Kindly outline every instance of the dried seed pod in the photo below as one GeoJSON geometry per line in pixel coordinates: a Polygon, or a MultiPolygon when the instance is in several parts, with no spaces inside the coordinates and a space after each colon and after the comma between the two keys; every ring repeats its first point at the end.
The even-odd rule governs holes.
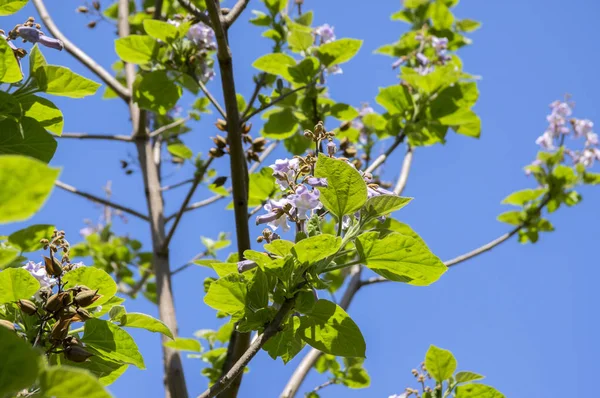
{"type": "Polygon", "coordinates": [[[79,6],[76,10],[76,12],[80,13],[84,13],[84,14],[89,12],[89,9],[87,7],[83,6],[79,6]]]}
{"type": "Polygon", "coordinates": [[[47,274],[57,277],[61,275],[63,271],[60,263],[54,258],[50,259],[50,258],[44,256],[45,267],[47,274]]]}
{"type": "Polygon", "coordinates": [[[82,291],[75,296],[74,298],[74,302],[79,306],[86,307],[90,305],[99,299],[99,298],[103,296],[97,294],[98,290],[94,291],[90,290],[86,290],[88,291],[82,291]]]}
{"type": "Polygon", "coordinates": [[[95,27],[97,23],[96,21],[90,21],[87,25],[87,27],[91,29],[95,28],[95,27]]]}
{"type": "Polygon", "coordinates": [[[215,187],[219,187],[224,185],[227,180],[227,177],[225,176],[221,176],[216,178],[215,178],[212,183],[215,187]]]}
{"type": "Polygon", "coordinates": [[[347,122],[344,122],[340,125],[339,130],[343,132],[349,129],[351,125],[351,122],[349,121],[345,121],[347,122]]]}
{"type": "Polygon", "coordinates": [[[242,130],[243,134],[248,134],[250,131],[252,127],[252,123],[244,123],[242,126],[242,130]]]}
{"type": "Polygon", "coordinates": [[[67,337],[71,321],[71,319],[62,319],[55,323],[50,333],[50,340],[61,341],[67,337]]]}
{"type": "Polygon", "coordinates": [[[222,119],[218,119],[215,125],[219,130],[223,131],[227,131],[227,123],[226,121],[222,119]]]}
{"type": "Polygon", "coordinates": [[[219,158],[226,154],[225,153],[221,148],[212,148],[209,150],[209,154],[211,157],[218,158],[219,158]]]}
{"type": "Polygon", "coordinates": [[[44,308],[46,310],[50,312],[55,312],[59,311],[62,307],[62,300],[59,296],[59,293],[57,293],[48,298],[48,299],[44,308]]]}
{"type": "Polygon", "coordinates": [[[212,137],[212,139],[215,144],[218,148],[224,148],[228,145],[227,141],[224,137],[217,135],[216,137],[212,137]]]}
{"type": "Polygon", "coordinates": [[[0,326],[3,327],[4,327],[12,331],[15,331],[15,328],[13,323],[7,320],[0,320],[0,326]]]}
{"type": "Polygon", "coordinates": [[[93,354],[84,349],[82,346],[77,345],[73,345],[66,348],[64,352],[66,358],[71,361],[80,363],[88,360],[93,354]]]}
{"type": "Polygon", "coordinates": [[[17,301],[17,305],[20,309],[23,312],[28,315],[34,315],[37,311],[37,306],[32,301],[24,299],[22,299],[17,301]]]}
{"type": "Polygon", "coordinates": [[[89,319],[92,318],[91,314],[86,310],[82,308],[77,308],[73,317],[72,316],[72,321],[75,322],[84,322],[89,319]]]}
{"type": "Polygon", "coordinates": [[[73,319],[77,314],[75,308],[71,306],[67,306],[60,311],[59,315],[59,319],[70,319],[73,321],[78,321],[74,319],[73,319]]]}

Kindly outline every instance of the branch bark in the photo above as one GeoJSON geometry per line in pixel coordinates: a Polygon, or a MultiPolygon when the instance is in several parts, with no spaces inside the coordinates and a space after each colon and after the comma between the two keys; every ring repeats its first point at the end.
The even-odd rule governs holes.
{"type": "Polygon", "coordinates": [[[189,0],[178,0],[179,4],[187,11],[191,14],[193,15],[196,20],[200,21],[209,26],[211,26],[211,22],[209,18],[203,11],[198,8],[189,0]]]}
{"type": "Polygon", "coordinates": [[[186,118],[181,118],[174,121],[166,125],[160,127],[153,131],[153,132],[149,133],[149,137],[151,138],[159,135],[163,133],[180,125],[185,123],[190,120],[190,117],[184,117],[186,118]]]}
{"type": "Polygon", "coordinates": [[[48,31],[56,38],[62,41],[65,49],[69,53],[73,56],[95,74],[121,98],[128,103],[131,96],[131,91],[125,87],[110,73],[106,70],[88,55],[69,40],[58,28],[49,14],[44,4],[43,0],[32,0],[33,3],[48,31]]]}
{"type": "Polygon", "coordinates": [[[238,0],[234,6],[231,9],[224,19],[224,24],[226,28],[229,28],[236,20],[241,14],[244,10],[249,2],[249,0],[238,0]]]}
{"type": "Polygon", "coordinates": [[[58,138],[85,139],[111,140],[121,141],[128,142],[132,142],[131,136],[119,135],[98,134],[76,133],[62,133],[62,135],[56,137],[58,138]]]}
{"type": "Polygon", "coordinates": [[[271,101],[269,104],[264,105],[252,112],[246,116],[243,117],[242,122],[242,123],[247,121],[253,117],[254,116],[267,109],[291,95],[299,91],[306,89],[309,86],[305,85],[300,87],[299,87],[288,92],[271,101]]]}
{"type": "Polygon", "coordinates": [[[405,139],[406,136],[403,132],[396,136],[394,141],[390,147],[381,155],[377,158],[375,160],[365,171],[366,172],[371,173],[381,166],[393,152],[405,139]]]}
{"type": "Polygon", "coordinates": [[[393,191],[396,195],[401,195],[404,190],[406,186],[411,167],[412,162],[413,158],[414,150],[411,146],[408,146],[407,151],[405,157],[403,161],[401,172],[396,185],[393,191]]]}

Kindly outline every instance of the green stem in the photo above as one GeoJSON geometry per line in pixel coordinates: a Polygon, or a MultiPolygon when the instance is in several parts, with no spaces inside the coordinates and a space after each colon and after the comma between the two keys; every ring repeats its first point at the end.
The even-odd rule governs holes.
{"type": "Polygon", "coordinates": [[[344,268],[359,264],[362,262],[360,260],[356,260],[348,263],[342,264],[340,266],[340,264],[327,268],[322,271],[322,273],[329,272],[344,268]]]}

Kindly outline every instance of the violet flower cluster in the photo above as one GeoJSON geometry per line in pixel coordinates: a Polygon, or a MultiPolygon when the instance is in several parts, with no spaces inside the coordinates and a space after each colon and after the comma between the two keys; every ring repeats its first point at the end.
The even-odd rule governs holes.
{"type": "MultiPolygon", "coordinates": [[[[215,76],[212,59],[209,56],[209,52],[217,50],[216,38],[213,29],[201,22],[198,22],[190,27],[187,33],[186,37],[192,48],[190,50],[191,54],[197,66],[197,72],[201,81],[205,83],[210,80],[215,76]]],[[[176,27],[180,26],[181,22],[179,19],[171,19],[167,22],[176,27]]]]}
{"type": "MultiPolygon", "coordinates": [[[[48,274],[44,265],[42,262],[35,263],[34,261],[28,261],[22,268],[29,272],[40,284],[42,288],[46,287],[50,287],[54,286],[57,282],[57,280],[49,275],[48,274]]],[[[71,263],[69,266],[69,270],[73,270],[85,266],[81,261],[77,263],[71,263]]]]}
{"type": "MultiPolygon", "coordinates": [[[[312,31],[316,37],[316,41],[320,47],[320,45],[332,42],[336,40],[336,37],[334,31],[334,27],[327,24],[322,25],[317,27],[312,31]]],[[[334,65],[325,70],[330,74],[342,74],[343,72],[342,68],[338,65],[334,65]]]]}
{"type": "Polygon", "coordinates": [[[547,117],[549,125],[541,136],[537,138],[536,143],[546,150],[552,151],[563,145],[566,137],[570,135],[574,139],[579,139],[584,140],[583,149],[577,150],[573,150],[569,148],[565,148],[565,153],[570,156],[574,164],[581,164],[586,167],[591,167],[595,161],[600,161],[600,154],[598,134],[593,132],[593,122],[587,119],[568,118],[573,114],[572,105],[566,102],[559,101],[555,101],[550,104],[551,112],[547,117]]]}
{"type": "Polygon", "coordinates": [[[432,35],[426,36],[419,32],[415,37],[418,42],[419,40],[419,47],[413,55],[413,60],[408,55],[400,58],[392,64],[392,68],[396,68],[410,60],[415,70],[421,75],[426,75],[434,71],[436,65],[444,65],[452,59],[448,53],[448,39],[444,37],[437,37],[432,35]]]}

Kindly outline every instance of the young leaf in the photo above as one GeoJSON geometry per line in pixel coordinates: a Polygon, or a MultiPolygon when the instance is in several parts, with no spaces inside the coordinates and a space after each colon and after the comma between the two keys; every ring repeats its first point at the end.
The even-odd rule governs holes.
{"type": "Polygon", "coordinates": [[[464,383],[472,381],[480,380],[484,378],[485,377],[481,375],[473,372],[467,371],[459,371],[461,372],[457,372],[455,376],[455,380],[459,383],[464,383]]]}
{"type": "Polygon", "coordinates": [[[119,322],[121,327],[141,328],[147,330],[151,332],[157,332],[162,334],[173,339],[172,333],[165,323],[148,315],[141,313],[127,313],[119,322]]]}
{"type": "Polygon", "coordinates": [[[48,94],[73,98],[83,98],[95,94],[100,86],[100,84],[75,73],[66,67],[51,65],[47,65],[39,68],[35,71],[35,76],[37,80],[40,90],[48,94]]]}
{"type": "Polygon", "coordinates": [[[154,38],[168,43],[178,38],[179,32],[177,27],[169,23],[153,19],[147,19],[143,21],[144,29],[148,35],[154,38]]]}
{"type": "Polygon", "coordinates": [[[145,369],[144,360],[133,338],[124,330],[111,322],[93,318],[86,321],[84,325],[84,334],[82,340],[86,345],[86,347],[104,357],[115,361],[119,361],[137,366],[140,369],[145,369]]]}
{"type": "Polygon", "coordinates": [[[300,319],[297,317],[290,318],[281,331],[267,341],[263,347],[264,350],[274,359],[281,357],[285,365],[301,351],[305,344],[299,335],[300,319]]]}
{"type": "Polygon", "coordinates": [[[204,302],[210,307],[231,315],[241,315],[245,309],[247,290],[245,283],[243,281],[243,276],[238,274],[230,274],[211,283],[209,290],[204,298],[204,302]]]}
{"type": "Polygon", "coordinates": [[[38,68],[42,67],[47,65],[47,62],[40,49],[37,42],[33,47],[29,55],[29,65],[30,75],[33,75],[38,68]]]}
{"type": "Polygon", "coordinates": [[[334,254],[338,251],[342,243],[342,238],[327,234],[322,234],[304,239],[297,243],[295,245],[291,250],[300,263],[306,263],[313,264],[334,254]]]}
{"type": "Polygon", "coordinates": [[[0,156],[0,198],[0,224],[26,220],[41,208],[51,191],[60,170],[48,166],[44,163],[28,157],[12,155],[0,156]]]}
{"type": "MultiPolygon", "coordinates": [[[[5,83],[15,83],[20,81],[24,78],[22,72],[13,50],[5,39],[0,39],[0,82],[5,83]]],[[[0,15],[2,15],[2,2],[7,0],[0,0],[0,15]]]]}
{"type": "Polygon", "coordinates": [[[83,285],[94,290],[98,289],[98,294],[103,296],[90,305],[94,307],[101,306],[109,301],[117,292],[117,285],[110,275],[101,269],[91,266],[89,267],[81,267],[70,271],[63,275],[62,280],[69,287],[74,287],[78,285],[83,285]]]}
{"type": "Polygon", "coordinates": [[[7,119],[0,121],[0,131],[2,131],[2,137],[0,137],[0,155],[22,155],[31,157],[47,163],[52,159],[57,147],[57,143],[54,137],[50,134],[35,120],[29,117],[23,117],[20,122],[20,125],[13,120],[7,119]]]}
{"type": "Polygon", "coordinates": [[[112,398],[112,396],[96,378],[86,370],[74,368],[69,366],[53,366],[46,369],[40,376],[40,389],[44,396],[58,398],[84,397],[89,398],[112,398]]]}
{"type": "Polygon", "coordinates": [[[272,168],[264,167],[259,172],[249,175],[249,183],[248,206],[256,206],[260,205],[274,193],[276,189],[276,185],[274,177],[272,175],[272,168]]]}
{"type": "Polygon", "coordinates": [[[465,385],[459,386],[457,388],[455,397],[458,398],[505,398],[505,395],[501,393],[494,388],[483,384],[469,384],[465,385]]]}
{"type": "Polygon", "coordinates": [[[266,250],[275,255],[282,257],[284,257],[289,254],[294,246],[294,243],[290,241],[279,239],[277,239],[268,244],[265,244],[264,247],[266,250]]]}
{"type": "Polygon", "coordinates": [[[457,366],[457,361],[451,352],[447,350],[439,348],[433,345],[432,344],[426,354],[425,363],[427,370],[436,381],[440,383],[452,377],[457,366]]]}
{"type": "Polygon", "coordinates": [[[501,222],[507,223],[511,225],[515,225],[515,226],[519,225],[524,221],[522,218],[521,212],[516,210],[512,210],[514,211],[508,211],[501,214],[497,217],[497,220],[501,222]]]}
{"type": "Polygon", "coordinates": [[[152,37],[144,35],[132,35],[121,38],[115,40],[115,49],[117,54],[123,61],[134,64],[144,64],[149,62],[152,60],[158,49],[157,42],[152,37]]]}
{"type": "Polygon", "coordinates": [[[6,266],[10,265],[13,261],[19,257],[20,249],[15,247],[10,246],[6,246],[4,247],[0,247],[0,270],[1,270],[6,266]]]}
{"type": "Polygon", "coordinates": [[[180,351],[202,352],[203,350],[201,343],[197,340],[192,338],[184,338],[178,337],[173,340],[165,342],[164,346],[180,351]]]}
{"type": "Polygon", "coordinates": [[[396,85],[383,88],[379,88],[379,93],[376,98],[376,102],[386,109],[390,115],[395,115],[397,114],[402,115],[406,112],[412,110],[413,106],[413,102],[412,97],[406,86],[402,85],[396,85]]]}
{"type": "Polygon", "coordinates": [[[193,153],[191,149],[184,144],[180,143],[174,143],[167,145],[167,150],[173,155],[180,158],[185,159],[191,159],[193,155],[193,153]]]}
{"type": "Polygon", "coordinates": [[[20,268],[10,268],[0,272],[0,286],[2,287],[0,290],[0,304],[4,304],[16,301],[22,299],[30,299],[40,288],[40,283],[27,270],[20,268]]]}
{"type": "Polygon", "coordinates": [[[419,286],[425,286],[437,281],[448,268],[426,246],[416,239],[394,232],[381,237],[379,231],[362,233],[356,240],[357,249],[366,266],[387,279],[419,286]]]}
{"type": "Polygon", "coordinates": [[[141,108],[156,112],[161,115],[164,115],[176,105],[183,92],[182,88],[169,78],[166,71],[155,71],[144,75],[134,86],[133,94],[134,100],[141,108]]]}
{"type": "Polygon", "coordinates": [[[24,112],[24,116],[37,120],[42,127],[51,132],[59,136],[62,134],[64,123],[63,113],[50,101],[48,99],[32,95],[21,99],[21,104],[24,112]]]}
{"type": "Polygon", "coordinates": [[[345,311],[339,306],[334,303],[320,298],[315,304],[310,314],[301,317],[301,322],[299,330],[301,337],[306,343],[322,352],[338,356],[351,357],[365,357],[366,345],[363,337],[358,327],[345,311]]]}
{"type": "MultiPolygon", "coordinates": [[[[31,347],[30,343],[21,338],[14,332],[5,327],[0,326],[0,358],[3,358],[0,362],[0,396],[13,396],[20,390],[32,386],[35,382],[43,362],[41,357],[37,351],[31,347]]],[[[4,282],[0,282],[0,286],[5,287],[4,282]]],[[[2,271],[1,275],[8,271],[2,271]]]]}
{"type": "Polygon", "coordinates": [[[296,65],[296,61],[291,56],[281,53],[274,53],[265,55],[257,59],[252,65],[255,68],[261,71],[280,76],[292,83],[293,79],[288,71],[288,67],[296,65]]]}
{"type": "Polygon", "coordinates": [[[538,189],[526,189],[515,192],[506,197],[502,202],[502,204],[508,204],[518,206],[522,206],[529,202],[537,199],[544,194],[547,190],[543,188],[538,189]]]}
{"type": "Polygon", "coordinates": [[[49,239],[55,229],[54,225],[39,224],[37,225],[32,225],[26,228],[17,231],[8,236],[8,240],[11,244],[19,247],[22,252],[33,252],[41,249],[40,239],[49,239]]]}
{"type": "Polygon", "coordinates": [[[348,214],[352,214],[363,206],[367,199],[367,186],[360,174],[356,169],[347,163],[341,160],[332,159],[320,153],[315,170],[315,176],[321,178],[327,178],[328,187],[324,188],[318,188],[321,193],[321,200],[327,209],[339,219],[348,214]]]}
{"type": "Polygon", "coordinates": [[[321,62],[327,67],[344,63],[348,61],[356,55],[362,45],[362,40],[348,38],[344,38],[335,41],[323,44],[317,48],[317,55],[321,62]]]}
{"type": "Polygon", "coordinates": [[[99,356],[95,355],[84,362],[74,362],[70,361],[65,358],[61,358],[61,364],[86,370],[92,373],[102,385],[107,386],[111,384],[119,378],[127,369],[129,365],[108,360],[99,356]]]}
{"type": "Polygon", "coordinates": [[[406,197],[401,197],[394,195],[378,195],[380,196],[375,196],[368,199],[363,207],[365,214],[372,218],[387,215],[406,206],[414,198],[406,197]]]}

